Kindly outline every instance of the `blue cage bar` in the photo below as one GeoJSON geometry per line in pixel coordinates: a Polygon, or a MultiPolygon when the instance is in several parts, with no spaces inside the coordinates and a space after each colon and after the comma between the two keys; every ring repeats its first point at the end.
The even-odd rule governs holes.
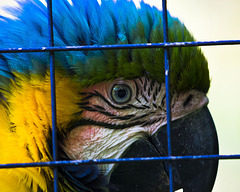
{"type": "Polygon", "coordinates": [[[53,156],[53,162],[24,163],[8,164],[0,164],[0,168],[12,168],[35,167],[43,167],[50,166],[54,167],[54,192],[58,192],[58,167],[65,165],[95,164],[122,163],[142,161],[169,161],[169,173],[170,187],[169,191],[173,192],[172,172],[171,167],[171,162],[176,161],[187,160],[191,159],[195,160],[200,159],[217,159],[221,160],[226,159],[240,159],[240,154],[232,155],[208,155],[186,156],[171,156],[171,117],[170,102],[171,100],[170,95],[169,78],[170,72],[169,65],[168,52],[168,48],[173,47],[182,47],[205,46],[233,45],[240,45],[240,40],[209,41],[185,42],[168,42],[168,32],[167,9],[167,0],[162,0],[163,22],[164,42],[162,43],[129,44],[113,45],[75,46],[71,46],[55,47],[54,44],[53,23],[52,12],[52,0],[47,0],[48,15],[49,39],[49,47],[21,48],[10,48],[0,49],[0,53],[9,53],[32,52],[49,52],[50,66],[51,92],[52,120],[52,134],[53,156]],[[164,48],[165,70],[166,94],[167,122],[168,157],[154,157],[132,158],[110,159],[101,159],[79,160],[62,161],[58,161],[57,146],[56,110],[55,83],[55,73],[54,56],[54,52],[59,51],[69,51],[92,50],[122,49],[144,49],[147,48],[164,48]]]}
{"type": "Polygon", "coordinates": [[[4,48],[0,49],[0,53],[13,53],[34,52],[48,52],[67,51],[73,51],[94,50],[99,50],[120,49],[136,49],[153,48],[157,48],[184,47],[205,46],[210,46],[231,45],[240,45],[240,40],[222,40],[218,41],[205,41],[185,42],[176,42],[156,43],[151,43],[135,44],[105,45],[94,45],[74,46],[70,46],[50,47],[52,46],[47,47],[43,47],[27,48],[23,47],[15,48],[4,48]]]}
{"type": "MultiPolygon", "coordinates": [[[[170,95],[170,77],[169,56],[168,48],[166,47],[164,47],[164,59],[165,73],[165,77],[166,95],[166,103],[167,121],[167,139],[168,151],[168,155],[170,158],[172,153],[171,144],[171,100],[170,95]]],[[[162,0],[162,4],[163,22],[163,31],[164,43],[167,43],[168,41],[168,28],[167,9],[167,4],[166,0],[162,0]]],[[[173,192],[173,185],[172,170],[172,166],[171,161],[168,166],[169,178],[169,191],[172,192],[173,192]]]]}
{"type": "MultiPolygon", "coordinates": [[[[57,151],[58,151],[57,138],[56,116],[56,102],[55,83],[55,66],[54,55],[54,51],[50,51],[49,53],[50,65],[50,70],[51,98],[52,119],[52,141],[53,157],[53,161],[57,161],[58,160],[58,156],[57,151]]],[[[49,40],[49,47],[54,47],[54,39],[53,26],[52,7],[52,0],[47,0],[48,20],[49,40]]],[[[58,190],[58,167],[54,166],[54,170],[53,168],[54,174],[54,191],[57,192],[58,190]]]]}

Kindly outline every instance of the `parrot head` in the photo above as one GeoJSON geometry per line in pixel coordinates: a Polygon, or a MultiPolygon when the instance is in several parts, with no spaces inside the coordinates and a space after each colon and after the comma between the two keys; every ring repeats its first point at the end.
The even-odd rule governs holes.
{"type": "MultiPolygon", "coordinates": [[[[56,78],[56,105],[59,159],[64,160],[110,159],[117,158],[150,157],[163,157],[168,155],[166,126],[167,122],[166,111],[166,98],[164,66],[164,50],[159,47],[149,49],[129,49],[90,51],[77,51],[55,52],[56,78]]],[[[51,132],[51,97],[48,53],[44,52],[34,53],[1,53],[0,58],[0,127],[1,131],[0,150],[1,154],[0,163],[20,163],[52,161],[51,132]]],[[[53,21],[55,46],[155,43],[163,42],[162,12],[142,2],[139,10],[132,1],[123,0],[114,2],[110,1],[102,1],[100,5],[96,0],[87,1],[81,0],[54,0],[53,5],[53,21]]],[[[172,156],[218,154],[218,142],[215,127],[210,113],[207,107],[208,99],[206,95],[210,86],[210,81],[207,61],[198,47],[178,47],[169,49],[172,126],[171,130],[172,138],[172,156]]],[[[159,191],[164,192],[169,190],[169,174],[168,170],[169,162],[157,161],[145,161],[114,164],[96,164],[72,166],[63,166],[59,168],[59,185],[61,191],[136,191],[147,192],[159,191]]],[[[48,47],[47,8],[40,0],[19,1],[20,7],[6,9],[14,18],[0,17],[0,21],[3,28],[0,32],[0,48],[17,47],[48,47]]],[[[215,180],[218,164],[218,160],[180,160],[172,163],[174,191],[181,188],[185,191],[211,191],[215,180]]],[[[52,191],[53,171],[51,167],[34,167],[36,168],[1,169],[0,188],[11,191],[52,191]]],[[[194,41],[193,37],[182,23],[168,13],[169,29],[169,42],[194,41]]]]}

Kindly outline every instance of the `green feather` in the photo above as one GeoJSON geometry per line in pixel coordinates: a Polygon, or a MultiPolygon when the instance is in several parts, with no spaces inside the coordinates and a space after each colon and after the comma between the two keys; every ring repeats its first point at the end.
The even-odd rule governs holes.
{"type": "MultiPolygon", "coordinates": [[[[141,2],[141,8],[137,9],[133,2],[125,0],[118,1],[114,3],[110,1],[103,1],[100,6],[96,0],[88,1],[74,1],[72,6],[65,0],[60,0],[60,3],[55,2],[53,12],[55,46],[80,45],[113,44],[157,43],[163,42],[162,12],[141,2]]],[[[158,48],[154,49],[135,49],[92,51],[55,52],[55,58],[57,71],[73,76],[85,86],[89,86],[104,81],[108,81],[117,78],[131,79],[145,75],[147,75],[160,83],[164,83],[164,61],[163,48],[158,48]]],[[[19,18],[18,20],[13,20],[5,18],[0,21],[1,26],[5,28],[0,33],[1,44],[0,47],[24,47],[44,46],[48,45],[48,40],[46,32],[47,24],[47,8],[40,3],[35,1],[30,1],[22,3],[23,7],[21,11],[12,9],[13,14],[19,18]],[[12,38],[6,38],[6,35],[12,38]]],[[[207,93],[210,83],[208,65],[206,60],[199,47],[181,47],[177,48],[169,48],[170,72],[171,91],[181,92],[194,89],[207,93]]],[[[49,68],[48,53],[22,53],[20,54],[1,54],[0,61],[0,76],[3,82],[8,82],[8,78],[12,78],[14,70],[28,75],[35,74],[44,75],[49,68]]],[[[194,39],[184,25],[177,19],[168,14],[169,30],[169,42],[194,41],[194,39]]]]}

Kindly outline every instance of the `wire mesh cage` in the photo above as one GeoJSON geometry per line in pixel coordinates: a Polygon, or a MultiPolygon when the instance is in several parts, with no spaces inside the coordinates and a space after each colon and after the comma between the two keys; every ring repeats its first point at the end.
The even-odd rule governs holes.
{"type": "Polygon", "coordinates": [[[48,17],[49,47],[41,47],[29,48],[13,47],[5,49],[0,49],[0,53],[9,53],[42,52],[49,53],[50,63],[51,98],[52,114],[52,131],[53,161],[49,162],[7,164],[1,164],[0,168],[9,168],[28,167],[51,166],[54,170],[54,190],[55,192],[59,191],[58,180],[58,171],[60,166],[90,164],[99,164],[122,163],[129,162],[152,161],[161,161],[168,162],[169,184],[169,191],[174,192],[174,182],[172,166],[173,162],[185,160],[208,160],[213,159],[217,160],[228,159],[240,159],[240,154],[228,155],[206,155],[204,154],[200,155],[176,156],[172,155],[171,136],[171,99],[169,77],[171,74],[169,59],[169,49],[176,47],[188,47],[205,46],[228,45],[236,45],[240,44],[240,40],[201,41],[189,42],[168,42],[167,0],[162,0],[163,26],[164,42],[162,43],[129,44],[113,45],[96,45],[92,46],[88,45],[80,46],[71,46],[57,47],[54,45],[53,20],[52,11],[54,7],[51,0],[47,0],[48,17]],[[79,160],[59,161],[58,158],[57,138],[58,136],[56,124],[56,107],[55,72],[55,68],[54,53],[61,51],[77,51],[100,50],[133,49],[150,49],[153,48],[159,48],[164,49],[165,74],[166,94],[167,127],[166,130],[168,148],[168,156],[164,157],[146,157],[132,158],[110,159],[101,159],[79,160]]]}

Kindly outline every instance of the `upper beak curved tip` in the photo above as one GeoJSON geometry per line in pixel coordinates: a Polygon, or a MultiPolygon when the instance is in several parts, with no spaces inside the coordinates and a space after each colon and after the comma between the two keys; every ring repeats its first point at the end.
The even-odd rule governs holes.
{"type": "MultiPolygon", "coordinates": [[[[218,139],[216,129],[211,115],[206,105],[200,109],[184,117],[172,122],[171,129],[171,138],[172,156],[181,156],[204,155],[215,155],[219,154],[218,139]]],[[[172,163],[173,176],[174,184],[176,189],[183,188],[183,192],[208,192],[212,191],[216,176],[218,167],[218,160],[214,159],[210,160],[186,160],[176,161],[172,163]]],[[[164,125],[153,137],[152,141],[158,150],[163,156],[167,156],[167,129],[164,125]]]]}
{"type": "MultiPolygon", "coordinates": [[[[198,110],[172,122],[171,127],[171,136],[172,156],[207,155],[218,154],[218,140],[215,126],[208,108],[205,106],[198,110]]],[[[131,162],[117,165],[110,178],[110,183],[115,186],[115,189],[110,190],[111,192],[116,191],[134,191],[149,192],[158,191],[165,192],[169,191],[168,164],[170,162],[157,161],[131,162]]],[[[218,160],[211,160],[189,160],[171,161],[172,167],[174,191],[182,188],[184,192],[209,192],[212,190],[216,177],[218,166],[218,160]]],[[[163,125],[149,140],[145,139],[140,139],[133,143],[123,155],[124,158],[133,157],[153,157],[166,156],[168,155],[167,134],[167,126],[163,125]]]]}

